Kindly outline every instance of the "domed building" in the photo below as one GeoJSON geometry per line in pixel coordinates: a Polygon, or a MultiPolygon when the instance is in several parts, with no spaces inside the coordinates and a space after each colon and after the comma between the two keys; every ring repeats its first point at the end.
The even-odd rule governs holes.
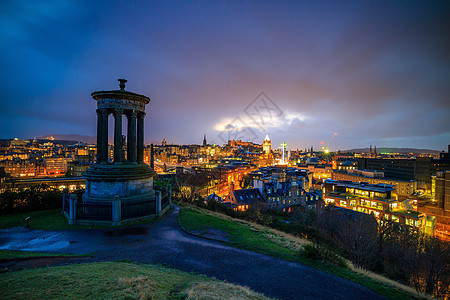
{"type": "Polygon", "coordinates": [[[319,164],[319,160],[318,159],[314,157],[311,157],[307,159],[306,162],[307,165],[314,165],[319,164]]]}
{"type": "Polygon", "coordinates": [[[353,161],[347,160],[345,161],[341,164],[338,166],[339,171],[340,170],[344,170],[355,169],[356,167],[356,161],[353,161]]]}

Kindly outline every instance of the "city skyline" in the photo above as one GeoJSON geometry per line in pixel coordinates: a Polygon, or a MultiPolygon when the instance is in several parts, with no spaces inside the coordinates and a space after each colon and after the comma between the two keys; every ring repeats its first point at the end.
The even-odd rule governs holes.
{"type": "Polygon", "coordinates": [[[221,144],[233,125],[242,125],[251,131],[242,135],[260,144],[268,132],[274,145],[286,142],[293,149],[313,146],[316,150],[333,139],[329,146],[331,150],[367,147],[371,144],[380,147],[408,147],[444,150],[450,139],[450,79],[448,2],[386,3],[320,3],[198,2],[193,3],[173,2],[150,3],[55,1],[22,3],[8,0],[0,16],[0,54],[2,87],[0,108],[0,138],[28,138],[50,134],[75,134],[95,136],[96,121],[95,102],[89,95],[100,87],[105,90],[118,89],[117,78],[128,78],[127,90],[149,96],[152,100],[149,105],[145,127],[145,140],[160,143],[163,138],[176,144],[200,144],[205,132],[209,141],[221,144]],[[248,109],[263,92],[278,109],[277,113],[262,124],[251,117],[248,109]]]}

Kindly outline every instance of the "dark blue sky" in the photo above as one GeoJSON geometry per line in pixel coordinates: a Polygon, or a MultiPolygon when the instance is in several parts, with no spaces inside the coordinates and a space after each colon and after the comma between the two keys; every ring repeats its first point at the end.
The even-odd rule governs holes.
{"type": "Polygon", "coordinates": [[[323,140],[326,145],[335,132],[339,133],[328,146],[332,149],[345,149],[369,145],[445,149],[450,142],[450,1],[426,1],[194,1],[3,1],[0,13],[0,138],[27,138],[49,134],[73,134],[96,135],[95,101],[89,97],[92,91],[118,89],[117,78],[128,78],[127,90],[147,95],[153,100],[147,107],[146,128],[146,141],[160,142],[164,138],[170,143],[201,143],[204,132],[209,141],[219,143],[237,128],[239,135],[261,143],[267,132],[276,145],[286,140],[290,148],[320,147],[323,140]],[[271,100],[265,102],[277,107],[270,116],[261,110],[259,116],[246,114],[251,110],[260,107],[261,99],[252,102],[263,91],[271,100]]]}

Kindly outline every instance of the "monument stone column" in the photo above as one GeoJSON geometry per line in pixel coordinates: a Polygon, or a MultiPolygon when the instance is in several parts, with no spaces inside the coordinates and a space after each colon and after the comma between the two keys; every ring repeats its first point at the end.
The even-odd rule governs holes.
{"type": "Polygon", "coordinates": [[[102,158],[102,134],[103,136],[102,127],[103,123],[102,116],[102,111],[99,109],[96,110],[97,114],[97,119],[98,123],[97,124],[97,163],[101,162],[102,158]]]}
{"type": "Polygon", "coordinates": [[[123,110],[119,108],[116,108],[114,112],[115,121],[114,136],[114,162],[118,163],[122,161],[122,118],[123,110]]]}
{"type": "Polygon", "coordinates": [[[100,109],[101,111],[102,116],[101,137],[101,162],[103,162],[107,163],[108,161],[108,117],[109,113],[108,113],[107,109],[100,109]]]}
{"type": "Polygon", "coordinates": [[[128,134],[127,157],[128,161],[134,163],[136,162],[136,111],[132,110],[131,110],[128,116],[128,134]]]}
{"type": "Polygon", "coordinates": [[[136,116],[138,117],[137,122],[137,162],[141,164],[144,160],[144,121],[145,113],[141,112],[136,116]]]}

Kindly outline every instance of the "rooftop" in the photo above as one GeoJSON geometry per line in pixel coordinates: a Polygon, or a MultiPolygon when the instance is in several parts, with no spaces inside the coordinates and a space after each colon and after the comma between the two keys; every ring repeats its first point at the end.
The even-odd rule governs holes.
{"type": "Polygon", "coordinates": [[[401,210],[399,211],[395,211],[396,214],[400,214],[405,216],[418,218],[423,217],[424,217],[424,214],[416,211],[410,210],[401,210]]]}

